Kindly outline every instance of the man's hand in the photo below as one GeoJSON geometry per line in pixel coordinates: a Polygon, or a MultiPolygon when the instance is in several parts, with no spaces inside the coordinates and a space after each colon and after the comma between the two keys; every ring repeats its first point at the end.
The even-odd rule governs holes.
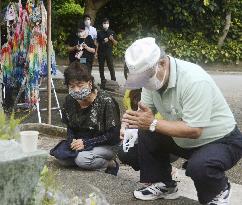
{"type": "Polygon", "coordinates": [[[104,42],[106,43],[110,40],[108,38],[104,38],[104,42]]]}
{"type": "Polygon", "coordinates": [[[150,126],[154,119],[154,116],[150,108],[143,104],[139,102],[138,107],[139,105],[139,110],[137,111],[126,111],[126,112],[123,117],[122,122],[128,124],[128,128],[135,129],[143,129],[148,130],[150,126]]]}
{"type": "Polygon", "coordinates": [[[80,151],[84,149],[84,147],[83,140],[81,139],[76,139],[78,140],[74,139],[73,140],[71,144],[71,149],[73,150],[80,151]]]}

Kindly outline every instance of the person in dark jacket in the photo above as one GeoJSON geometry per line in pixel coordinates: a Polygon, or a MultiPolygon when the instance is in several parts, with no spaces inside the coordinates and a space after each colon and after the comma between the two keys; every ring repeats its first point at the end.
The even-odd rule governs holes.
{"type": "Polygon", "coordinates": [[[118,164],[114,159],[115,155],[112,148],[119,143],[120,117],[119,107],[116,101],[104,91],[100,91],[96,89],[93,78],[87,70],[85,65],[75,61],[64,71],[65,82],[69,90],[69,95],[66,96],[65,102],[63,108],[63,121],[67,126],[67,140],[62,141],[51,150],[50,154],[58,159],[61,164],[68,165],[74,165],[88,170],[106,169],[106,173],[117,175],[118,169],[118,164]]]}
{"type": "Polygon", "coordinates": [[[92,35],[88,35],[88,33],[85,29],[85,24],[83,23],[81,23],[78,28],[77,31],[76,35],[71,37],[69,43],[68,49],[69,53],[69,59],[70,63],[75,62],[73,61],[78,61],[82,64],[86,64],[88,67],[89,72],[91,72],[95,51],[96,45],[95,47],[94,41],[91,36],[92,35]]]}
{"type": "Polygon", "coordinates": [[[115,32],[113,31],[109,28],[109,23],[110,25],[109,19],[105,18],[104,18],[102,22],[102,30],[100,30],[97,34],[97,47],[95,55],[96,55],[97,58],[98,56],[99,68],[101,83],[101,88],[105,88],[106,80],[104,73],[104,65],[106,60],[107,64],[107,65],[110,72],[111,80],[116,81],[115,71],[114,69],[113,60],[112,49],[113,51],[113,46],[117,45],[117,38],[115,32]]]}

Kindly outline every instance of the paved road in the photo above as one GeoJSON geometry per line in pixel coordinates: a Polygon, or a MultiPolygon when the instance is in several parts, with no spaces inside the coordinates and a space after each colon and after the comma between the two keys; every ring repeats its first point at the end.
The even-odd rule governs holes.
{"type": "Polygon", "coordinates": [[[242,131],[242,72],[241,74],[237,73],[238,74],[218,73],[211,73],[211,75],[221,90],[225,97],[237,121],[238,125],[242,131]]]}

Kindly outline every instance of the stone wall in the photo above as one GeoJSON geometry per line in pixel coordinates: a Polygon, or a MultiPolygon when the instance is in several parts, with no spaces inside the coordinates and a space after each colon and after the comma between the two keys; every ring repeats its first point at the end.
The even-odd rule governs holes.
{"type": "Polygon", "coordinates": [[[45,162],[47,158],[47,153],[44,151],[37,151],[32,153],[26,154],[21,151],[16,143],[11,145],[8,141],[0,141],[0,177],[0,205],[25,205],[29,204],[33,194],[35,188],[38,182],[40,174],[43,168],[45,162]],[[5,148],[8,147],[8,149],[5,148]]]}

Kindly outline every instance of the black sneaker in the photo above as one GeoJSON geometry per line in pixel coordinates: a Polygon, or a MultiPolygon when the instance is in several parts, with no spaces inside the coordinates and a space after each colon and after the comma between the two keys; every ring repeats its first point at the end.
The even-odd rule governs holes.
{"type": "Polygon", "coordinates": [[[146,187],[147,188],[142,188],[134,191],[134,194],[135,198],[142,200],[147,200],[166,199],[175,199],[179,198],[178,190],[177,185],[175,182],[173,186],[168,187],[168,186],[161,182],[159,182],[146,187]]]}
{"type": "Polygon", "coordinates": [[[119,170],[119,165],[117,161],[115,160],[114,159],[115,165],[114,167],[107,167],[105,171],[105,173],[115,175],[113,176],[117,176],[117,174],[119,170]]]}

